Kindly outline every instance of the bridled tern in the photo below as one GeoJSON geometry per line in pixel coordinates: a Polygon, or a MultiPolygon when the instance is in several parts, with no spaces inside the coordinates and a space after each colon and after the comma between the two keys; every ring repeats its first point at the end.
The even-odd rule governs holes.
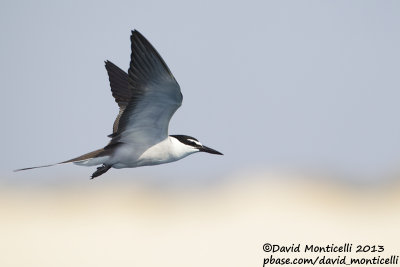
{"type": "Polygon", "coordinates": [[[112,139],[105,147],[72,159],[54,164],[20,169],[16,171],[53,166],[58,164],[71,163],[84,166],[91,166],[102,165],[91,175],[92,179],[105,173],[111,168],[129,168],[162,164],[176,161],[196,152],[204,152],[221,155],[223,154],[203,145],[195,138],[185,135],[168,135],[168,126],[171,118],[177,109],[181,106],[183,98],[178,84],[168,67],[157,51],[142,34],[135,30],[131,34],[131,60],[128,74],[109,61],[104,62],[108,73],[112,94],[119,107],[119,113],[113,125],[113,133],[108,136],[112,139]]]}

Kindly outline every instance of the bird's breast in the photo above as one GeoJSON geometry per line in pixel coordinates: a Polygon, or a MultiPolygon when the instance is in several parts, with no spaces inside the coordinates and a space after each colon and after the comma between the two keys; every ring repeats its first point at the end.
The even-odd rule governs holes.
{"type": "Polygon", "coordinates": [[[180,158],[178,158],[172,152],[170,141],[167,139],[150,147],[146,150],[143,153],[138,159],[138,164],[140,164],[140,166],[149,165],[154,165],[166,163],[178,160],[180,158]]]}

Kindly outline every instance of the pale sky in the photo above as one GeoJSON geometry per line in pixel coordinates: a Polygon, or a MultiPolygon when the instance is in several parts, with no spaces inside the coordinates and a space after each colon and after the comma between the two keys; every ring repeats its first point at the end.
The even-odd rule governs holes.
{"type": "Polygon", "coordinates": [[[14,174],[13,169],[62,161],[104,146],[107,142],[118,109],[111,94],[104,61],[109,60],[127,71],[130,57],[130,30],[137,29],[150,41],[163,57],[180,85],[184,97],[183,104],[171,121],[169,134],[186,134],[196,137],[204,144],[224,153],[223,157],[202,153],[198,153],[180,161],[162,166],[110,171],[101,179],[110,179],[129,176],[193,177],[215,177],[253,169],[315,169],[356,174],[360,180],[366,174],[380,174],[400,169],[400,126],[398,122],[400,93],[400,1],[242,1],[236,3],[222,1],[1,1],[0,6],[0,28],[2,35],[0,45],[0,76],[2,84],[1,113],[3,125],[1,136],[3,143],[0,161],[0,173],[8,178],[24,180],[48,177],[54,181],[70,176],[74,179],[87,179],[95,169],[70,165],[14,174]]]}

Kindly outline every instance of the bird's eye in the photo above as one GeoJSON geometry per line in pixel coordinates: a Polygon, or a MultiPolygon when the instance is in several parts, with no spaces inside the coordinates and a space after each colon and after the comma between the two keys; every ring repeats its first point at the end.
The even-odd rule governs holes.
{"type": "Polygon", "coordinates": [[[195,148],[200,147],[199,144],[191,141],[190,143],[189,141],[189,145],[195,147],[195,148]]]}
{"type": "Polygon", "coordinates": [[[202,147],[202,145],[198,141],[190,139],[188,139],[186,140],[188,145],[198,148],[198,147],[202,147]]]}

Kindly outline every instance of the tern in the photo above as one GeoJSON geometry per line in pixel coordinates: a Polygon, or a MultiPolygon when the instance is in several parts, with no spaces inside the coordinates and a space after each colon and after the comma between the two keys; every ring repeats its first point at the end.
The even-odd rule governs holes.
{"type": "Polygon", "coordinates": [[[223,155],[222,153],[201,144],[196,138],[186,135],[168,135],[168,128],[170,119],[182,103],[183,97],[179,85],[167,65],[157,51],[139,31],[133,30],[131,36],[131,59],[128,74],[110,61],[105,61],[105,66],[108,73],[112,94],[119,107],[119,113],[113,125],[113,132],[108,136],[112,139],[105,147],[66,161],[53,164],[19,169],[14,171],[19,171],[52,166],[59,164],[72,163],[83,166],[95,166],[100,165],[90,178],[92,179],[105,173],[111,168],[119,169],[162,164],[176,161],[196,152],[205,152],[213,154],[223,155]]]}

